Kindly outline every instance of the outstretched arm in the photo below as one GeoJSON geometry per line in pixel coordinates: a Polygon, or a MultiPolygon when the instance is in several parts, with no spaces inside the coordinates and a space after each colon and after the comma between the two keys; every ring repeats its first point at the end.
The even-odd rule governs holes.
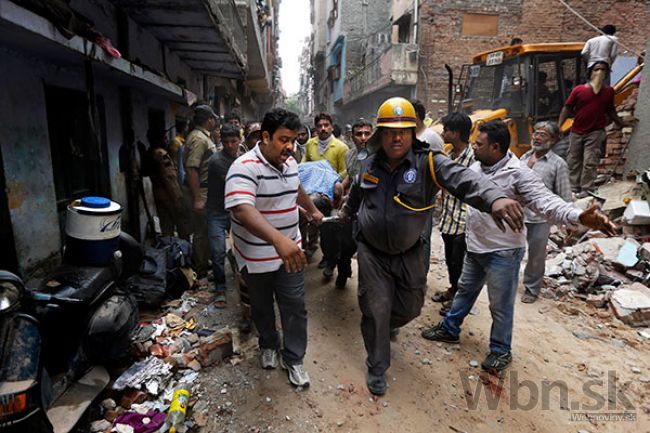
{"type": "Polygon", "coordinates": [[[437,181],[445,190],[469,205],[485,212],[491,213],[500,229],[505,230],[504,222],[516,232],[520,232],[523,228],[523,207],[515,200],[508,198],[496,184],[481,174],[454,162],[438,153],[434,158],[434,168],[437,181]]]}

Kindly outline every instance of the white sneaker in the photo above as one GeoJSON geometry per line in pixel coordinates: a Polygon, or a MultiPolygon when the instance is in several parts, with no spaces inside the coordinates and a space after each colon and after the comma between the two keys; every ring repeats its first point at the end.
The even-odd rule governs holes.
{"type": "Polygon", "coordinates": [[[277,368],[278,364],[278,360],[277,351],[273,349],[262,349],[260,359],[261,367],[265,369],[273,369],[277,368]]]}
{"type": "Polygon", "coordinates": [[[287,365],[282,358],[281,361],[281,365],[283,369],[287,370],[288,374],[289,381],[295,386],[300,387],[305,387],[309,386],[310,382],[309,374],[302,363],[293,365],[287,365]]]}

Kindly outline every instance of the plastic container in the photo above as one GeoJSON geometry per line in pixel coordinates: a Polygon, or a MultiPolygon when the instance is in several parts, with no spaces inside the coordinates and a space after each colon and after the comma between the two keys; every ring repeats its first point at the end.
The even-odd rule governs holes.
{"type": "Polygon", "coordinates": [[[165,422],[159,431],[160,433],[168,431],[171,433],[184,430],[184,424],[190,397],[189,391],[185,389],[179,389],[174,393],[165,422]]]}
{"type": "Polygon", "coordinates": [[[85,197],[71,203],[67,208],[65,229],[66,239],[65,262],[82,266],[107,266],[111,261],[118,246],[118,240],[121,230],[121,217],[122,207],[117,203],[102,197],[85,197]]]}

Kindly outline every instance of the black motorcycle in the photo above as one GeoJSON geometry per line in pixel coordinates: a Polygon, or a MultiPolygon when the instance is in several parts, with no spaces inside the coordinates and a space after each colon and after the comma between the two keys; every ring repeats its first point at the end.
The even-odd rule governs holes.
{"type": "Polygon", "coordinates": [[[110,381],[105,367],[115,366],[127,356],[131,336],[137,324],[138,308],[134,298],[125,288],[125,280],[139,270],[142,260],[142,247],[129,235],[122,233],[119,238],[119,247],[110,264],[104,267],[83,267],[64,263],[50,275],[43,279],[37,289],[26,288],[20,278],[8,271],[0,271],[0,431],[27,433],[66,433],[72,430],[91,403],[110,381]]]}

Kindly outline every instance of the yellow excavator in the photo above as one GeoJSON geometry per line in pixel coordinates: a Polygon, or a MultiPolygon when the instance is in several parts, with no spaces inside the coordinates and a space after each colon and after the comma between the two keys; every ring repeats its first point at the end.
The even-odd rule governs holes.
{"type": "MultiPolygon", "coordinates": [[[[449,85],[449,110],[466,112],[472,118],[473,124],[471,139],[473,141],[478,133],[478,126],[482,123],[497,119],[504,120],[508,125],[512,138],[511,151],[519,157],[529,149],[534,123],[543,120],[557,120],[564,103],[572,90],[577,85],[586,82],[586,75],[581,54],[584,43],[548,43],[512,45],[480,53],[474,56],[472,64],[463,66],[457,83],[454,82],[450,67],[446,66],[450,76],[449,85]]],[[[634,79],[644,67],[642,63],[635,66],[614,84],[616,105],[620,104],[639,85],[634,79]]],[[[569,130],[572,119],[561,126],[563,131],[569,130]]],[[[436,125],[435,129],[441,129],[441,125],[436,125]]]]}

